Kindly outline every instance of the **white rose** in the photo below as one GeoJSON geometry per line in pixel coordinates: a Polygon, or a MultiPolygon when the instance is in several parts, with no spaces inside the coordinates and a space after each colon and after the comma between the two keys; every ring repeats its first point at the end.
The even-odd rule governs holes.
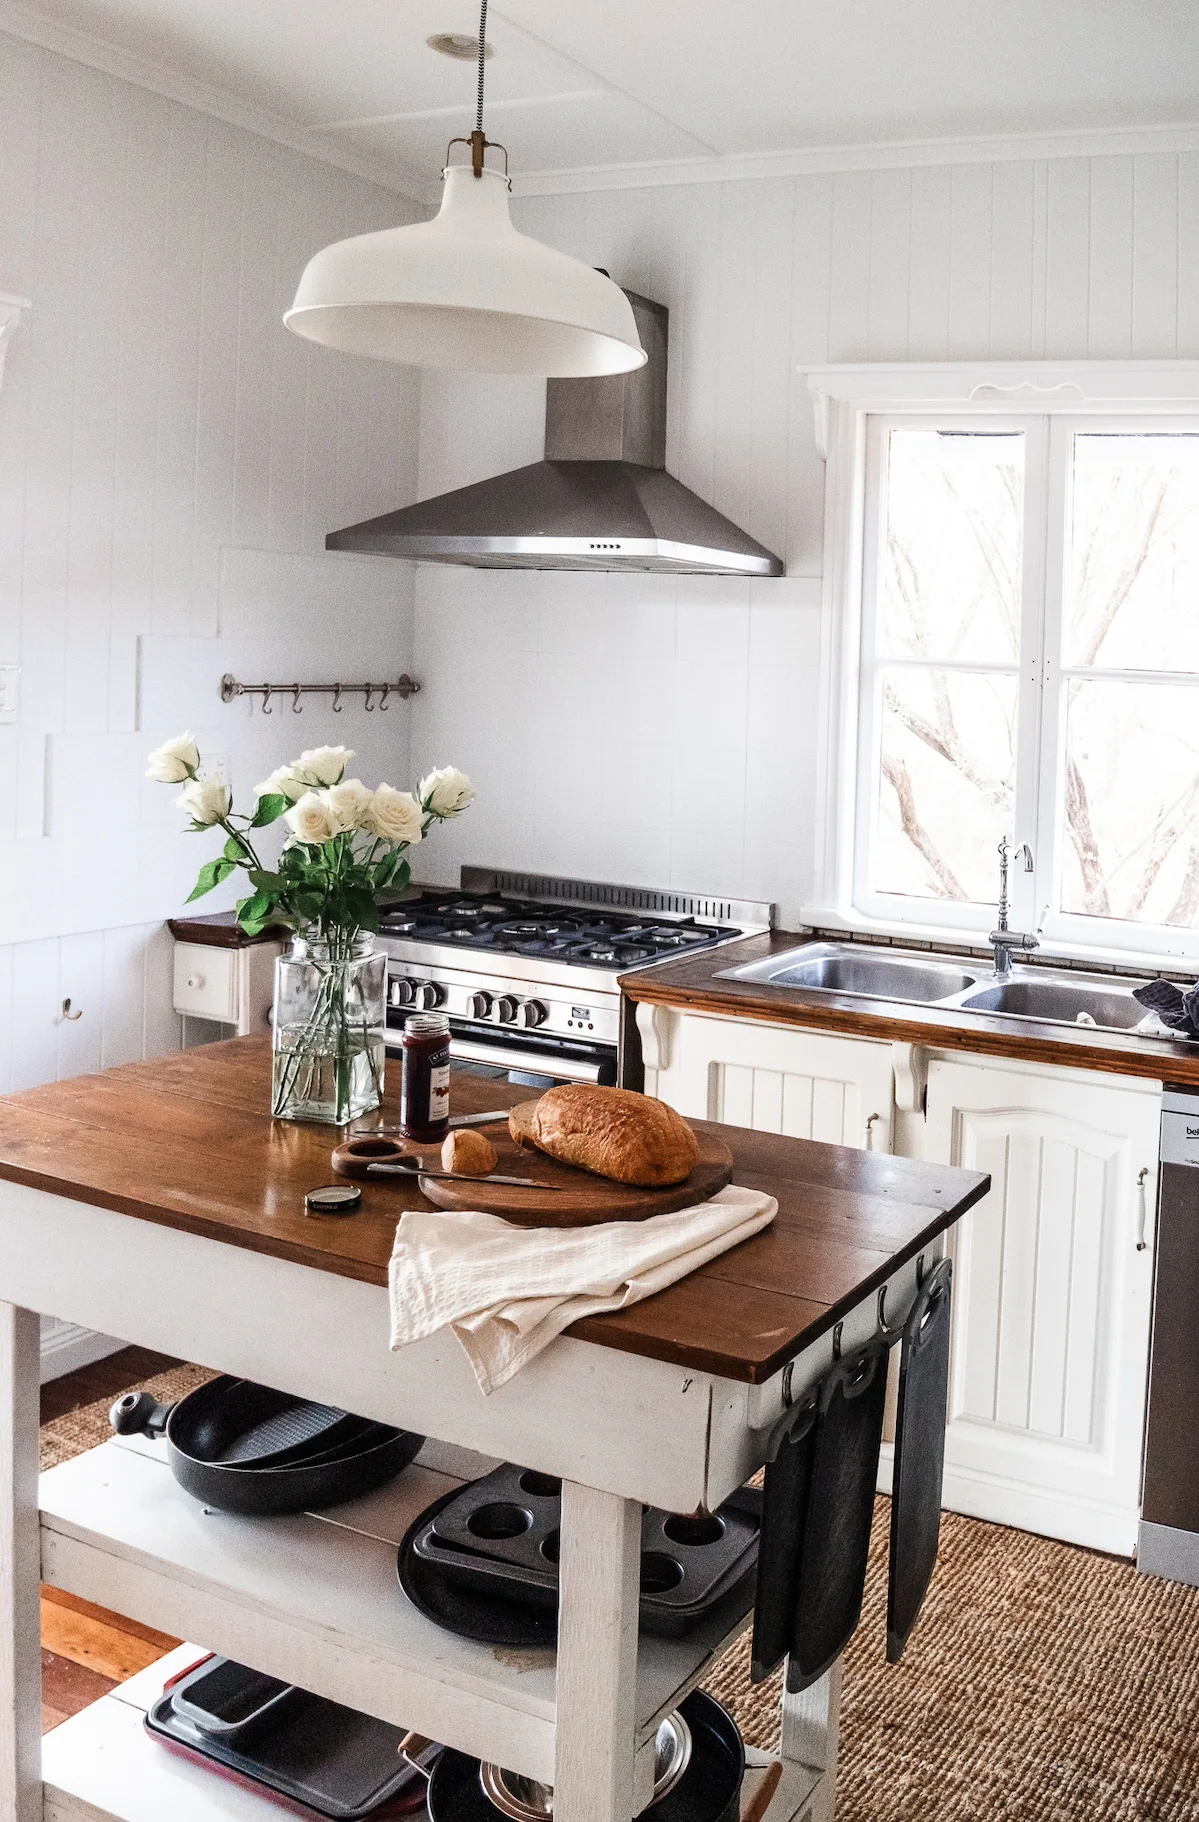
{"type": "Polygon", "coordinates": [[[255,788],[259,797],[274,795],[284,795],[291,803],[297,801],[309,787],[303,780],[297,779],[289,767],[280,767],[255,788]]]}
{"type": "Polygon", "coordinates": [[[447,818],[462,812],[476,796],[468,777],[456,767],[445,767],[433,771],[420,782],[419,795],[422,804],[440,818],[447,818]]]}
{"type": "Polygon", "coordinates": [[[400,791],[386,784],[380,784],[372,796],[365,824],[376,836],[391,843],[406,843],[413,847],[421,841],[423,833],[423,819],[421,806],[410,792],[400,791]]]}
{"type": "Polygon", "coordinates": [[[289,824],[297,841],[307,844],[320,844],[331,840],[337,832],[325,794],[308,790],[285,815],[284,820],[289,824]]]}
{"type": "Polygon", "coordinates": [[[348,761],[355,756],[353,751],[342,746],[325,746],[307,750],[285,770],[309,785],[331,786],[342,780],[348,761]]]}
{"type": "Polygon", "coordinates": [[[171,784],[182,783],[199,769],[200,756],[193,736],[189,731],[166,742],[147,756],[148,760],[147,778],[159,782],[171,784]]]}
{"type": "Polygon", "coordinates": [[[189,813],[194,823],[204,826],[215,825],[228,815],[231,801],[228,785],[219,774],[203,779],[193,779],[175,802],[175,806],[189,813]]]}
{"type": "Polygon", "coordinates": [[[372,792],[358,779],[350,779],[331,786],[322,796],[326,802],[337,832],[345,832],[358,829],[364,826],[372,799],[372,792]]]}

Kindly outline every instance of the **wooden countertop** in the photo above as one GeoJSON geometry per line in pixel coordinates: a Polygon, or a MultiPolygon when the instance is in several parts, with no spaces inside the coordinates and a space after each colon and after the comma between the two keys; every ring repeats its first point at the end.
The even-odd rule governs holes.
{"type": "Polygon", "coordinates": [[[219,913],[184,915],[166,920],[168,928],[177,941],[227,948],[242,948],[264,943],[290,939],[290,931],[281,926],[270,927],[257,936],[250,937],[241,928],[233,911],[219,913]]]}
{"type": "Polygon", "coordinates": [[[815,939],[809,935],[772,931],[696,955],[625,974],[619,983],[630,1000],[828,1032],[920,1044],[933,1049],[967,1052],[1152,1079],[1179,1085],[1199,1085],[1199,1043],[956,1010],[825,992],[807,993],[759,982],[715,979],[718,971],[751,963],[815,939]]]}
{"type": "MultiPolygon", "coordinates": [[[[363,1184],[363,1209],[352,1217],[311,1218],[304,1213],[304,1192],[331,1179],[330,1154],[338,1129],[272,1120],[269,1115],[270,1040],[246,1036],[0,1098],[0,1178],[384,1287],[398,1214],[408,1207],[429,1207],[414,1184],[363,1184]]],[[[729,1127],[719,1129],[736,1156],[735,1181],[777,1195],[781,1209],[772,1227],[632,1310],[579,1321],[569,1332],[587,1341],[752,1383],[764,1380],[832,1325],[985,1194],[990,1179],[975,1173],[729,1127]]],[[[528,1097],[529,1089],[456,1071],[451,1102],[459,1113],[506,1107],[528,1097]]],[[[394,1121],[399,1071],[391,1070],[386,1117],[394,1121]]]]}

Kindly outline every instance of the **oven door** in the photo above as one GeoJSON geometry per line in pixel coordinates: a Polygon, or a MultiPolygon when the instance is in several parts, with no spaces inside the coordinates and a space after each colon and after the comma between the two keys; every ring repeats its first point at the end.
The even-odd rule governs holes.
{"type": "MultiPolygon", "coordinates": [[[[547,1087],[566,1081],[615,1085],[617,1078],[617,1046],[485,1025],[451,1017],[451,1057],[454,1064],[532,1086],[547,1087]]],[[[393,1030],[402,1028],[406,1012],[388,1008],[388,1024],[393,1030]]],[[[398,1043],[388,1042],[388,1056],[400,1057],[398,1043]]]]}

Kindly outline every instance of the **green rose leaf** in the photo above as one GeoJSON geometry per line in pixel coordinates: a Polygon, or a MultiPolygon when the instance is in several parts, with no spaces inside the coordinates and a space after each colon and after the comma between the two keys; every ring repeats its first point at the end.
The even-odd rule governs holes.
{"type": "Polygon", "coordinates": [[[222,858],[205,864],[200,870],[195,888],[189,895],[187,902],[191,902],[212,890],[235,870],[234,864],[222,858]]]}
{"type": "Polygon", "coordinates": [[[253,935],[259,934],[269,921],[274,905],[272,896],[263,892],[257,892],[252,896],[239,902],[237,909],[238,922],[246,933],[253,935]]]}
{"type": "Polygon", "coordinates": [[[278,820],[289,806],[288,798],[281,794],[267,794],[258,799],[255,812],[248,826],[253,829],[267,826],[278,820]]]}

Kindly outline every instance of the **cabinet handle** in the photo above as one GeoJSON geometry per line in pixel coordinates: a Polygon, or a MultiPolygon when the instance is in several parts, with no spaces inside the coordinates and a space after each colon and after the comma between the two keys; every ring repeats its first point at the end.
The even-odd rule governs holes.
{"type": "Polygon", "coordinates": [[[878,1112],[872,1114],[866,1119],[865,1130],[865,1148],[868,1152],[873,1150],[872,1137],[872,1130],[875,1123],[884,1117],[878,1112]]]}
{"type": "Polygon", "coordinates": [[[1142,1167],[1137,1174],[1138,1199],[1138,1217],[1136,1250],[1140,1252],[1146,1250],[1147,1200],[1146,1184],[1149,1173],[1149,1167],[1142,1167]]]}

